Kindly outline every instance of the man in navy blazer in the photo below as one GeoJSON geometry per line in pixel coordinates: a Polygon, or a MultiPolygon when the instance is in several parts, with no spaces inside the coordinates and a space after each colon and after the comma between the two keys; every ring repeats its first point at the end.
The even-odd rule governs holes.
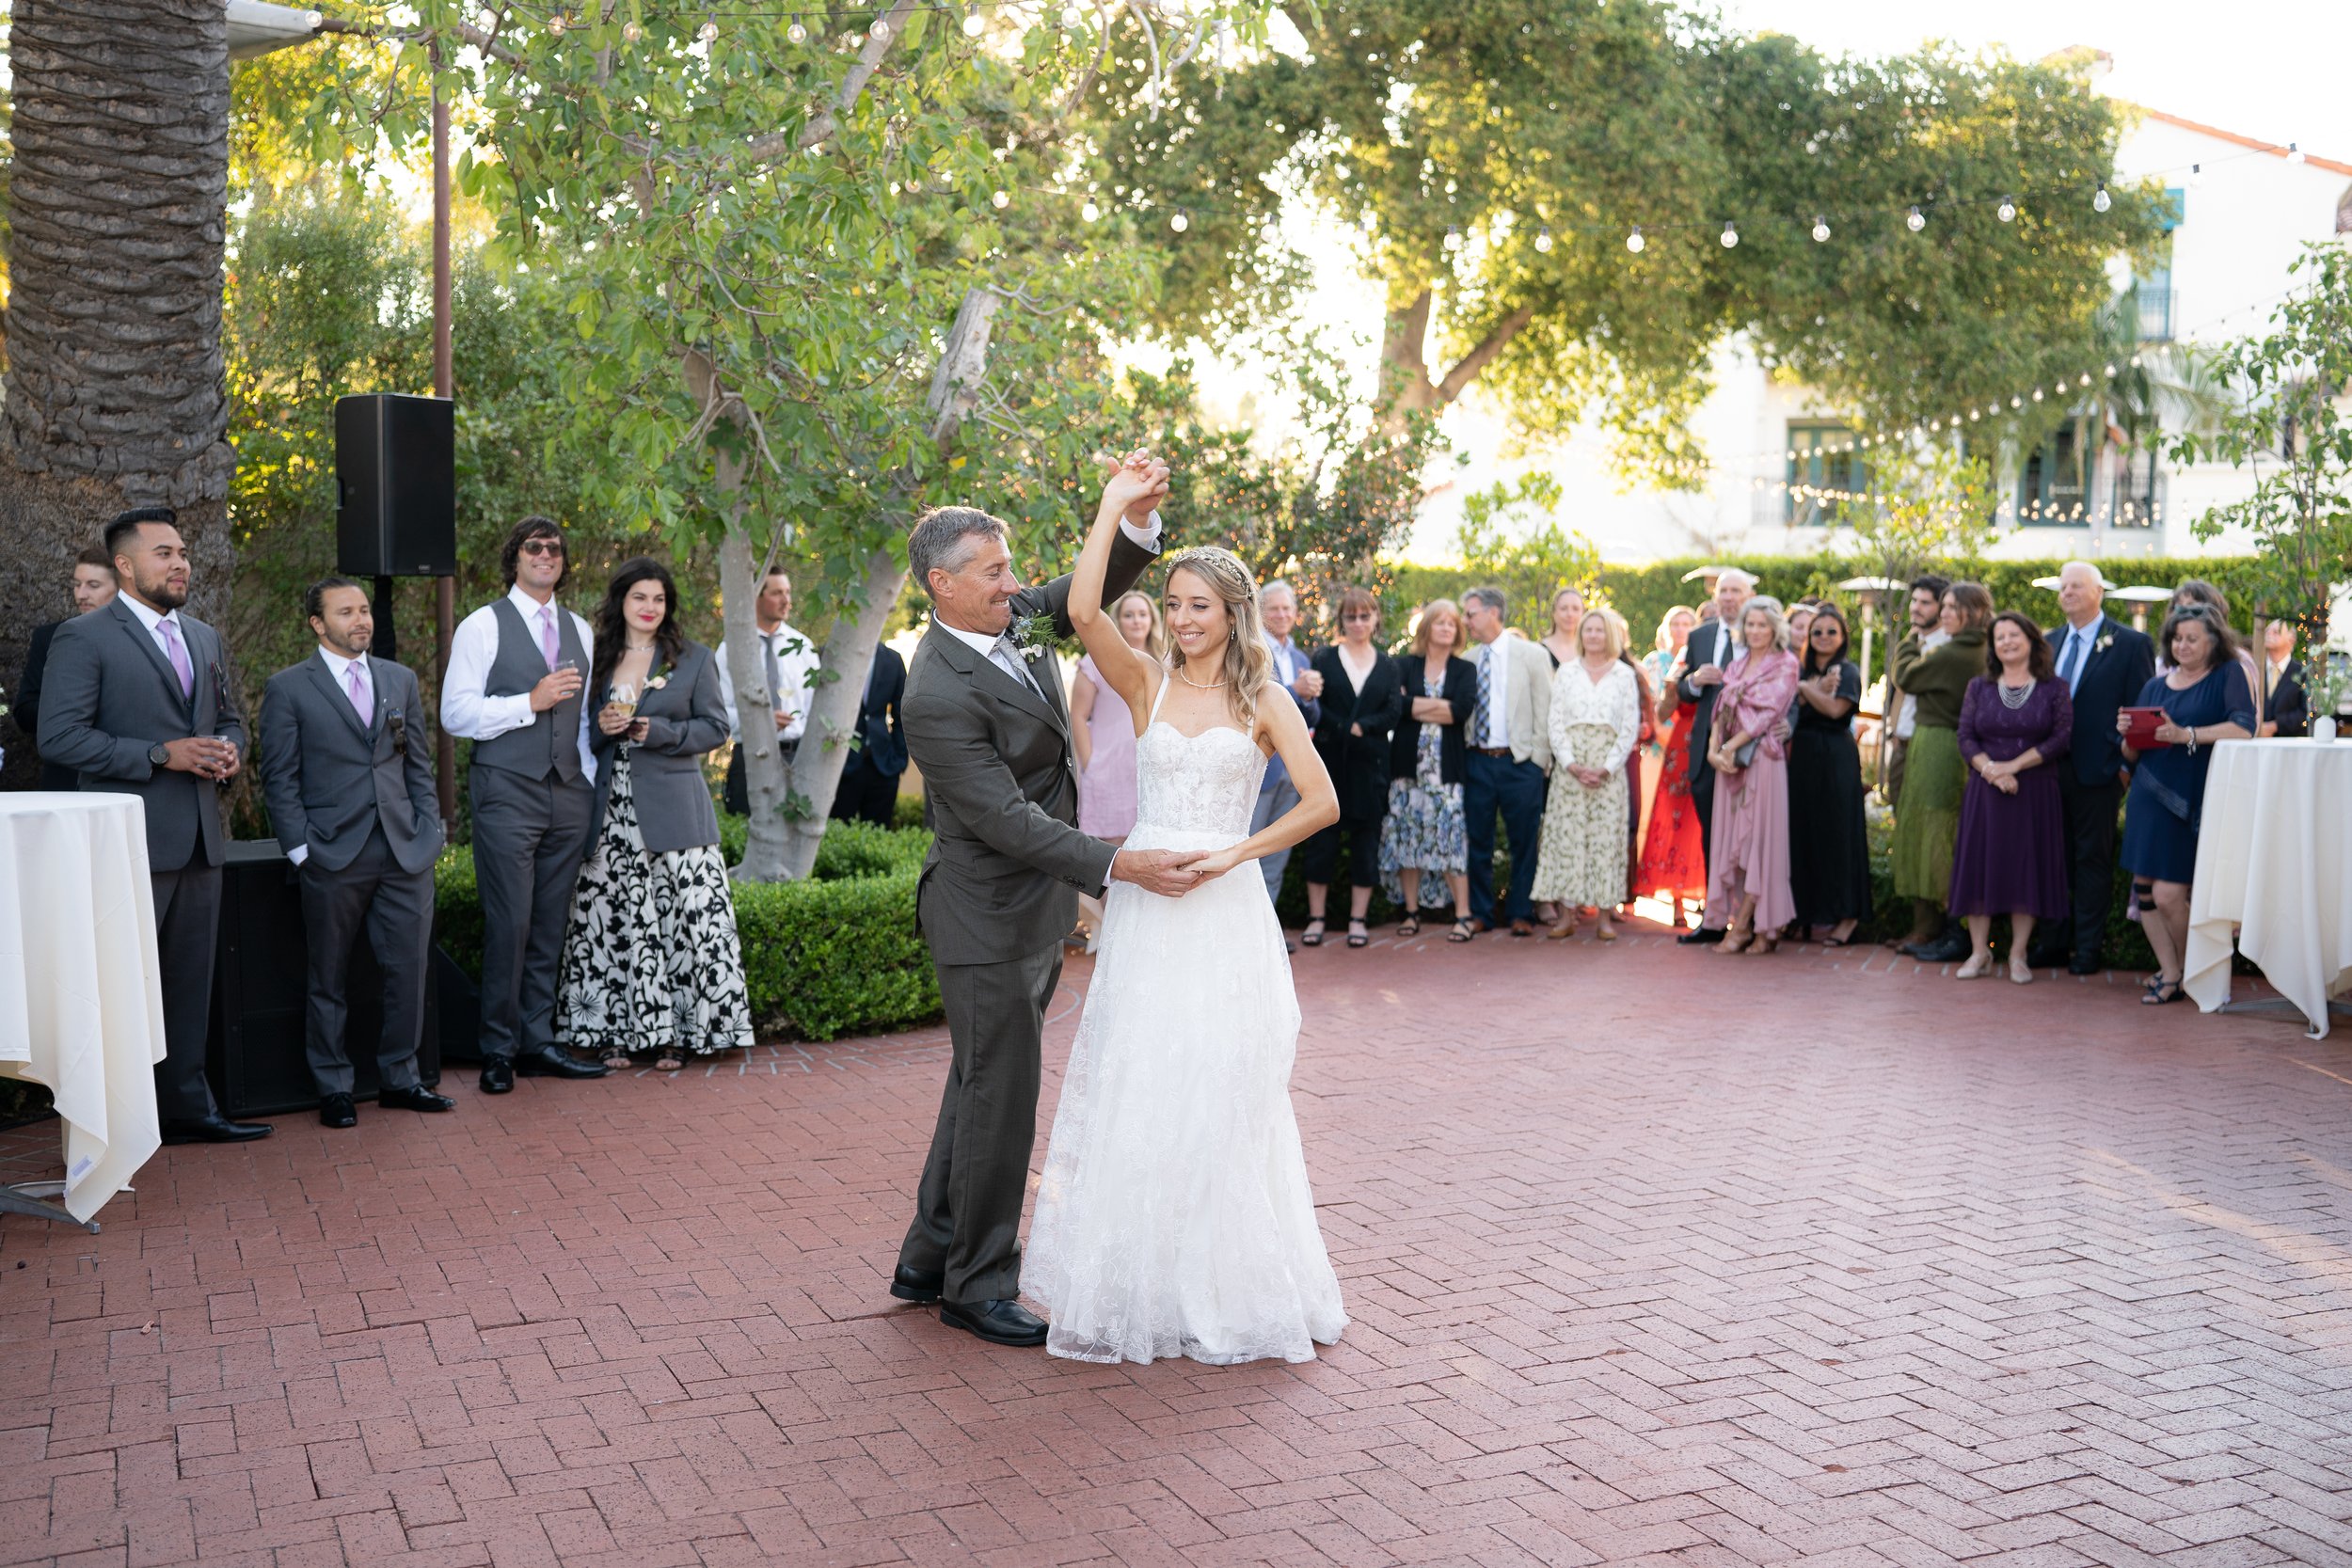
{"type": "Polygon", "coordinates": [[[876,646],[861,705],[858,724],[860,745],[846,757],[830,815],[835,818],[863,820],[885,827],[892,826],[900,780],[907,767],[907,751],[900,724],[899,705],[904,690],[906,672],[903,658],[885,642],[876,646]]]}
{"type": "Polygon", "coordinates": [[[2119,813],[2128,778],[2115,721],[2120,707],[2135,705],[2154,669],[2154,648],[2149,637],[2104,614],[2104,583],[2096,567],[2075,561],[2061,569],[2058,593],[2065,620],[2047,635],[2058,678],[2068,681],[2073,697],[2072,755],[2058,766],[2069,844],[2073,922],[2042,922],[2027,960],[2037,968],[2065,963],[2077,975],[2095,974],[2105,968],[2101,946],[2111,909],[2119,813]]]}

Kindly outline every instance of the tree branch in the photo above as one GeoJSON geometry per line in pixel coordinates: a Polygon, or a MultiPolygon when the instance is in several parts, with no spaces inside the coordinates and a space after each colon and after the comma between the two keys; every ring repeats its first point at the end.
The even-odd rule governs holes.
{"type": "Polygon", "coordinates": [[[1437,384],[1436,391],[1439,404],[1451,404],[1533,319],[1533,308],[1521,307],[1504,318],[1437,384]]]}
{"type": "Polygon", "coordinates": [[[819,143],[837,130],[840,119],[853,109],[887,52],[902,35],[906,18],[915,9],[917,0],[896,0],[882,20],[889,26],[885,36],[878,40],[870,33],[836,94],[834,103],[817,114],[797,133],[779,131],[754,139],[744,150],[753,161],[770,162],[819,143]]]}

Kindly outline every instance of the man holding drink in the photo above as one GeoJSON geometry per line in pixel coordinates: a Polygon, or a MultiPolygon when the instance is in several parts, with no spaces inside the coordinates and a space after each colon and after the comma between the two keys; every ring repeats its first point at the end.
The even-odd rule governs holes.
{"type": "Polygon", "coordinates": [[[524,517],[509,535],[501,558],[509,594],[468,616],[455,631],[441,699],[442,724],[452,736],[474,741],[469,793],[473,815],[473,855],[485,924],[481,1008],[482,1091],[508,1093],[516,1074],[581,1078],[601,1077],[607,1069],[571,1057],[553,1043],[553,1016],[560,958],[574,887],[588,843],[596,770],[581,696],[594,641],[588,622],[553,602],[570,569],[560,524],[544,515],[524,517]]]}

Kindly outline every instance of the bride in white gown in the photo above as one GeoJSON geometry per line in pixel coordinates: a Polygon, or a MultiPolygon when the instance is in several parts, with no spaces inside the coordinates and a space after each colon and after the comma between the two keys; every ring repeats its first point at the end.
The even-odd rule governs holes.
{"type": "Polygon", "coordinates": [[[1096,967],[1059,1100],[1023,1272],[1024,1290],[1049,1308],[1048,1353],[1087,1361],[1312,1359],[1316,1343],[1334,1343],[1347,1322],[1315,1215],[1288,1085],[1301,1020],[1281,931],[1255,861],[1337,818],[1336,796],[1296,705],[1269,678],[1271,665],[1248,570],[1228,550],[1193,548],[1171,557],[1165,605],[1172,647],[1167,665],[1128,645],[1101,610],[1102,588],[1117,511],[1098,517],[1071,585],[1068,613],[1104,676],[1137,715],[1137,823],[1125,847],[1200,851],[1202,881],[1180,898],[1120,883],[1109,889],[1096,967]],[[1268,754],[1279,754],[1299,789],[1301,803],[1253,837],[1248,830],[1268,754]]]}

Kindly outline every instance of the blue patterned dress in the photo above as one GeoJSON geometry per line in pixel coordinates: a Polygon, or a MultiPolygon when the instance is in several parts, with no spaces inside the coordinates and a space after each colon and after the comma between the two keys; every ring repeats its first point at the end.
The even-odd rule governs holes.
{"type": "MultiPolygon", "coordinates": [[[[1468,865],[1467,825],[1461,784],[1441,782],[1441,724],[1423,722],[1418,728],[1414,776],[1391,780],[1388,811],[1383,823],[1378,862],[1381,887],[1391,902],[1403,904],[1402,870],[1414,868],[1422,872],[1418,904],[1422,908],[1442,908],[1452,902],[1449,875],[1465,873],[1468,865]]],[[[1407,698],[1442,695],[1442,688],[1431,689],[1423,663],[1406,660],[1403,681],[1407,698]]]]}

